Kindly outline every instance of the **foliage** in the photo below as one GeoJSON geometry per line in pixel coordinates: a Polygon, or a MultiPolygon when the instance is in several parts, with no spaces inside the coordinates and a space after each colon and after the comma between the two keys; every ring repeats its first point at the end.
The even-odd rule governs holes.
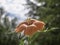
{"type": "Polygon", "coordinates": [[[32,37],[31,41],[32,41],[31,45],[60,45],[60,29],[57,28],[51,29],[45,32],[46,31],[38,33],[33,37],[32,37]],[[32,40],[33,39],[35,40],[32,40]]]}
{"type": "Polygon", "coordinates": [[[16,33],[11,33],[9,32],[13,32],[16,26],[16,24],[17,18],[15,18],[10,21],[8,16],[4,14],[4,9],[2,8],[0,8],[0,45],[18,45],[19,43],[19,39],[16,33]],[[3,19],[2,16],[5,16],[3,19]],[[2,12],[2,13],[1,14],[1,12],[2,12]]]}

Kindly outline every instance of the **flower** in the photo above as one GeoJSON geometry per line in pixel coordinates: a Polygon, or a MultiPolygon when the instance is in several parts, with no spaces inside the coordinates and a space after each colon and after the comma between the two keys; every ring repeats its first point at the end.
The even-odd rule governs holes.
{"type": "Polygon", "coordinates": [[[24,29],[24,34],[30,36],[31,36],[39,30],[40,31],[44,28],[45,24],[43,21],[39,21],[34,19],[29,19],[21,23],[16,27],[15,31],[18,33],[18,32],[22,32],[24,29]]]}

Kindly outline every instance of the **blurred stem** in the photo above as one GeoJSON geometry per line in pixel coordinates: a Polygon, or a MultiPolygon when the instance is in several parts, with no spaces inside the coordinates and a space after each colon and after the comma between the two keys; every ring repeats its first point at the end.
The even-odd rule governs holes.
{"type": "Polygon", "coordinates": [[[30,38],[27,36],[24,41],[24,45],[30,45],[30,38]]]}
{"type": "Polygon", "coordinates": [[[29,45],[29,44],[28,40],[24,40],[24,45],[29,45]]]}
{"type": "Polygon", "coordinates": [[[28,36],[24,36],[20,41],[20,45],[30,45],[31,44],[30,39],[28,36]]]}

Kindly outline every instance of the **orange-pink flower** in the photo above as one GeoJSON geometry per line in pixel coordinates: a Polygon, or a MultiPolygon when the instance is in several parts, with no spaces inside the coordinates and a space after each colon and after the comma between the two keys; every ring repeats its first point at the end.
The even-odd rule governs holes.
{"type": "Polygon", "coordinates": [[[15,31],[18,33],[18,32],[22,32],[24,29],[24,34],[27,35],[31,36],[39,30],[40,31],[44,28],[45,24],[43,21],[39,21],[34,19],[30,19],[30,20],[25,21],[21,23],[16,27],[15,31]]]}

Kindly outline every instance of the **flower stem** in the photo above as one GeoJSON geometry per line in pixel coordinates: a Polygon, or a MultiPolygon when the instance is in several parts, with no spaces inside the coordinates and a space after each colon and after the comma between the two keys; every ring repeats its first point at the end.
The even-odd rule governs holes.
{"type": "Polygon", "coordinates": [[[28,36],[26,38],[25,36],[24,45],[30,45],[30,39],[28,36]]]}

